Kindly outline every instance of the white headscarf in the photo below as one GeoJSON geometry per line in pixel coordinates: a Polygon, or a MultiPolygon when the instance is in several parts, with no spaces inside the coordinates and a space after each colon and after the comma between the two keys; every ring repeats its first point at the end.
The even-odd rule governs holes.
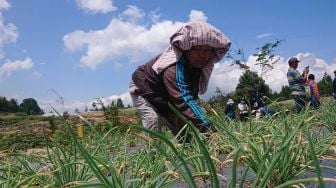
{"type": "Polygon", "coordinates": [[[216,49],[216,55],[212,62],[209,63],[209,65],[202,69],[202,73],[200,78],[199,89],[199,94],[203,94],[206,92],[209,80],[214,64],[220,61],[224,56],[230,47],[231,43],[224,33],[219,30],[213,26],[205,22],[194,22],[186,24],[170,37],[170,45],[162,54],[152,67],[154,71],[158,74],[169,66],[177,62],[181,58],[183,51],[190,50],[193,46],[202,45],[207,45],[216,49]]]}

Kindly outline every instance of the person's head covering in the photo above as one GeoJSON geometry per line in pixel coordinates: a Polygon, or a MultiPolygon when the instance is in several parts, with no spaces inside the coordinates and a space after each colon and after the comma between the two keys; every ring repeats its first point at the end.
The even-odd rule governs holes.
{"type": "Polygon", "coordinates": [[[229,100],[228,98],[227,104],[234,104],[234,101],[230,98],[229,100]]]}
{"type": "Polygon", "coordinates": [[[169,66],[177,62],[181,58],[183,51],[190,50],[193,46],[202,45],[208,45],[216,50],[216,55],[212,62],[206,67],[202,69],[202,74],[200,79],[199,92],[200,94],[204,94],[206,92],[209,79],[211,73],[214,65],[213,64],[218,62],[222,59],[229,49],[231,45],[230,41],[225,34],[213,26],[205,22],[192,22],[186,24],[170,37],[170,46],[163,52],[159,58],[152,67],[154,71],[158,74],[169,66]]]}
{"type": "Polygon", "coordinates": [[[288,62],[289,65],[293,64],[291,63],[296,63],[297,61],[297,63],[301,61],[297,60],[299,59],[295,57],[291,57],[288,62]]]}

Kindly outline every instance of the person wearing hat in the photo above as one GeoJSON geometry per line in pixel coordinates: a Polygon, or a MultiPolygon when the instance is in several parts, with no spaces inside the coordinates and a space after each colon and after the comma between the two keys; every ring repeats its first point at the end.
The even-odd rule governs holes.
{"type": "Polygon", "coordinates": [[[225,115],[229,118],[227,119],[231,120],[235,119],[235,113],[234,102],[230,97],[227,102],[227,104],[225,110],[225,115]]]}
{"type": "Polygon", "coordinates": [[[306,82],[309,69],[308,67],[305,68],[302,74],[297,70],[298,64],[300,61],[295,57],[293,57],[288,60],[289,68],[287,73],[287,77],[289,85],[289,86],[292,91],[291,95],[294,100],[297,114],[298,113],[300,113],[306,105],[305,94],[305,84],[306,82]]]}
{"type": "MultiPolygon", "coordinates": [[[[158,122],[159,117],[167,121],[166,126],[176,135],[186,124],[170,109],[169,104],[176,108],[186,119],[190,121],[202,132],[207,132],[213,129],[212,123],[205,115],[197,102],[198,95],[206,93],[209,79],[215,63],[219,62],[229,50],[231,43],[224,33],[213,26],[205,22],[191,22],[184,25],[170,37],[170,44],[165,51],[148,62],[138,67],[134,72],[131,79],[129,89],[133,103],[140,115],[144,127],[155,131],[160,131],[161,127],[158,122]]],[[[185,132],[180,135],[184,136],[185,132]]]]}

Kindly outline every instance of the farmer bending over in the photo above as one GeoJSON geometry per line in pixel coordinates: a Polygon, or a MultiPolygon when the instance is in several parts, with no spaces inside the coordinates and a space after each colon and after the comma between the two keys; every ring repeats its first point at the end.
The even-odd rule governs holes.
{"type": "Polygon", "coordinates": [[[148,62],[138,67],[132,75],[129,91],[134,105],[137,109],[141,117],[143,126],[152,130],[160,131],[161,127],[158,123],[159,116],[163,117],[168,122],[167,127],[176,135],[183,127],[185,123],[177,117],[167,104],[170,103],[176,108],[202,132],[205,132],[212,128],[212,124],[205,116],[197,102],[198,94],[203,94],[206,92],[208,83],[214,64],[221,60],[230,47],[230,41],[222,32],[210,24],[202,22],[195,22],[186,24],[170,37],[170,45],[165,51],[148,62]]]}

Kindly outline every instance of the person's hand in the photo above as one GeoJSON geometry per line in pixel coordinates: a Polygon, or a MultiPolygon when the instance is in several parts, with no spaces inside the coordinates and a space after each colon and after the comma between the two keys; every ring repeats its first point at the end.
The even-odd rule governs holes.
{"type": "Polygon", "coordinates": [[[218,131],[213,124],[210,124],[209,129],[210,132],[215,133],[213,132],[218,132],[218,131]]]}
{"type": "Polygon", "coordinates": [[[219,132],[217,130],[211,122],[209,125],[200,127],[199,129],[201,133],[206,133],[219,132]]]}

